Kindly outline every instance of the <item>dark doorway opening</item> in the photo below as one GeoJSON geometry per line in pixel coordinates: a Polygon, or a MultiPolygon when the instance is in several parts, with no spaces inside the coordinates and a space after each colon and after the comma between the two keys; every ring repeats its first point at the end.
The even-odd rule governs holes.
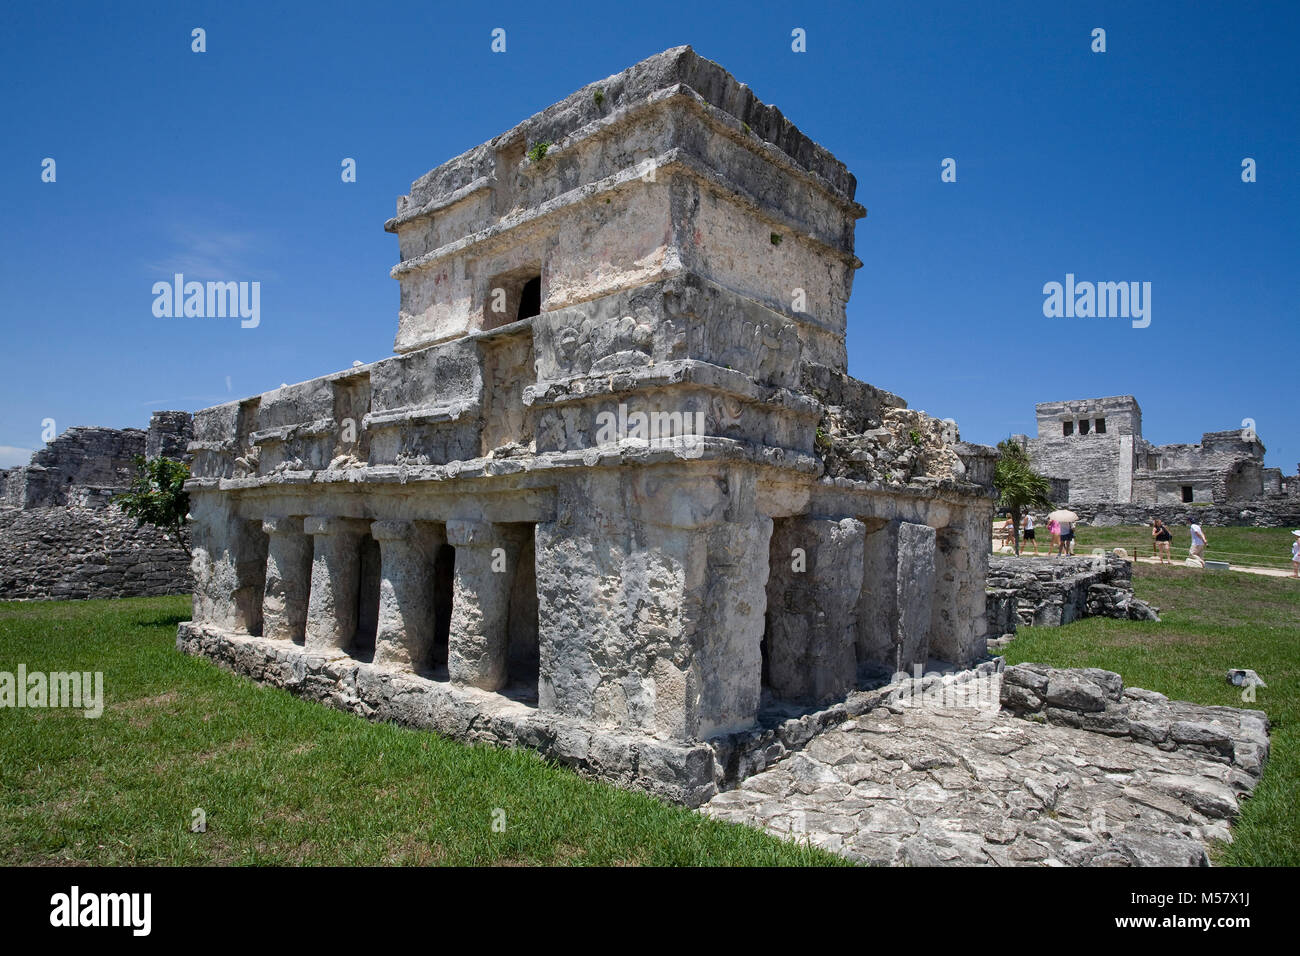
{"type": "Polygon", "coordinates": [[[534,317],[540,313],[541,293],[541,276],[534,276],[526,281],[520,293],[520,302],[516,321],[534,317]]]}
{"type": "Polygon", "coordinates": [[[438,549],[435,560],[433,573],[434,609],[435,617],[433,643],[429,662],[432,667],[445,667],[447,663],[452,611],[455,565],[455,549],[452,545],[444,543],[438,549]]]}
{"type": "Polygon", "coordinates": [[[357,629],[352,643],[351,656],[362,661],[373,661],[375,650],[378,621],[381,572],[381,555],[378,542],[368,534],[362,537],[359,545],[358,568],[359,583],[357,601],[357,629]]]}
{"type": "Polygon", "coordinates": [[[518,525],[518,540],[511,588],[507,632],[507,685],[513,698],[527,702],[536,702],[539,678],[539,638],[535,551],[535,525],[530,523],[518,525]]]}

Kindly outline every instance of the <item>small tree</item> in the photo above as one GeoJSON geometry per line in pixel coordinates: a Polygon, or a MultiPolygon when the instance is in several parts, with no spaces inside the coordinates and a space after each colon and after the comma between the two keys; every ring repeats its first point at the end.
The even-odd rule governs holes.
{"type": "Polygon", "coordinates": [[[1031,467],[1028,457],[1022,446],[1010,439],[1005,439],[997,445],[999,456],[995,467],[994,484],[999,494],[999,506],[1009,510],[1013,524],[1013,537],[1015,553],[1019,556],[1020,550],[1019,524],[1022,514],[1028,509],[1036,507],[1052,507],[1050,481],[1031,467]]]}
{"type": "Polygon", "coordinates": [[[114,503],[137,521],[137,528],[148,523],[167,531],[179,533],[184,523],[189,507],[189,497],[182,487],[189,474],[188,468],[184,463],[164,457],[149,460],[139,454],[134,460],[137,470],[128,491],[114,498],[114,503]]]}

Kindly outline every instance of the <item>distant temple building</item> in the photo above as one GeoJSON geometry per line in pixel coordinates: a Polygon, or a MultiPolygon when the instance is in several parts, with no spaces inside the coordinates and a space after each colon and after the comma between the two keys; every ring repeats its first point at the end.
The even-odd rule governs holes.
{"type": "Polygon", "coordinates": [[[1037,437],[1013,436],[1026,448],[1036,469],[1054,481],[1054,496],[1071,502],[1158,505],[1185,503],[1222,504],[1287,493],[1280,468],[1264,468],[1265,447],[1251,427],[1203,433],[1199,444],[1154,445],[1142,437],[1142,411],[1134,396],[1113,396],[1036,404],[1037,437]]]}

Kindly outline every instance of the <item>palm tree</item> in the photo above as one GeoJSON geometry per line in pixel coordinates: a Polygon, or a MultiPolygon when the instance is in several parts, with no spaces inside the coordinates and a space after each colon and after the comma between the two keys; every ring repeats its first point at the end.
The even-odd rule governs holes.
{"type": "Polygon", "coordinates": [[[999,456],[995,467],[994,484],[999,494],[999,506],[1009,510],[1013,524],[1013,535],[1015,554],[1020,555],[1019,523],[1023,512],[1031,508],[1042,507],[1051,508],[1053,504],[1049,497],[1051,488],[1049,480],[1031,467],[1027,454],[1021,445],[1009,438],[998,443],[999,456]]]}

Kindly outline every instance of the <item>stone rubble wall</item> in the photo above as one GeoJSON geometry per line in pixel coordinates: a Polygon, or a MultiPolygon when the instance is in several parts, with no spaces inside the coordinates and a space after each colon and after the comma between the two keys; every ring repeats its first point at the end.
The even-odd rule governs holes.
{"type": "Polygon", "coordinates": [[[85,508],[108,507],[113,495],[127,488],[135,473],[134,458],[140,454],[150,458],[163,456],[185,461],[190,457],[186,449],[193,435],[192,415],[183,411],[161,411],[153,413],[148,430],[80,426],[69,428],[33,454],[29,464],[0,472],[0,505],[13,508],[40,509],[71,505],[85,508]]]}
{"type": "Polygon", "coordinates": [[[1059,626],[1084,617],[1099,616],[1137,620],[1158,620],[1157,611],[1133,596],[1131,562],[1108,553],[1104,557],[1060,556],[1041,559],[994,555],[990,556],[987,599],[988,631],[991,638],[1015,633],[1019,626],[1059,626]]]}
{"type": "Polygon", "coordinates": [[[192,590],[189,531],[169,535],[147,524],[136,529],[136,522],[111,503],[114,497],[127,489],[135,473],[135,455],[189,460],[186,448],[192,437],[192,415],[183,411],[154,412],[148,430],[89,427],[71,427],[34,454],[29,465],[0,472],[0,599],[68,599],[143,596],[183,593],[192,590]]]}
{"type": "Polygon", "coordinates": [[[1042,664],[1028,663],[1009,667],[1004,671],[1000,699],[1001,707],[1017,716],[1143,742],[1166,752],[1191,751],[1204,758],[1230,765],[1244,775],[1247,790],[1258,781],[1269,754],[1269,720],[1263,711],[1171,701],[1163,694],[1136,688],[1125,688],[1120,674],[1095,668],[1055,669],[1042,664]]]}
{"type": "Polygon", "coordinates": [[[150,596],[191,592],[189,533],[183,529],[179,538],[148,525],[136,529],[135,520],[113,508],[72,506],[24,510],[0,509],[0,599],[70,599],[150,596]]]}
{"type": "Polygon", "coordinates": [[[30,464],[22,468],[23,480],[15,476],[9,480],[22,484],[22,498],[14,504],[25,509],[58,507],[69,504],[69,496],[82,489],[122,489],[128,486],[134,471],[133,457],[146,453],[146,431],[132,428],[74,427],[66,430],[33,455],[30,464]]]}
{"type": "Polygon", "coordinates": [[[1099,527],[1111,527],[1119,525],[1149,525],[1156,516],[1174,529],[1187,527],[1193,520],[1207,527],[1241,526],[1246,527],[1283,527],[1300,528],[1300,500],[1289,496],[1279,496],[1275,498],[1259,498],[1227,505],[1197,505],[1177,504],[1155,505],[1102,503],[1103,504],[1071,503],[1069,507],[1079,515],[1082,523],[1099,527]]]}

